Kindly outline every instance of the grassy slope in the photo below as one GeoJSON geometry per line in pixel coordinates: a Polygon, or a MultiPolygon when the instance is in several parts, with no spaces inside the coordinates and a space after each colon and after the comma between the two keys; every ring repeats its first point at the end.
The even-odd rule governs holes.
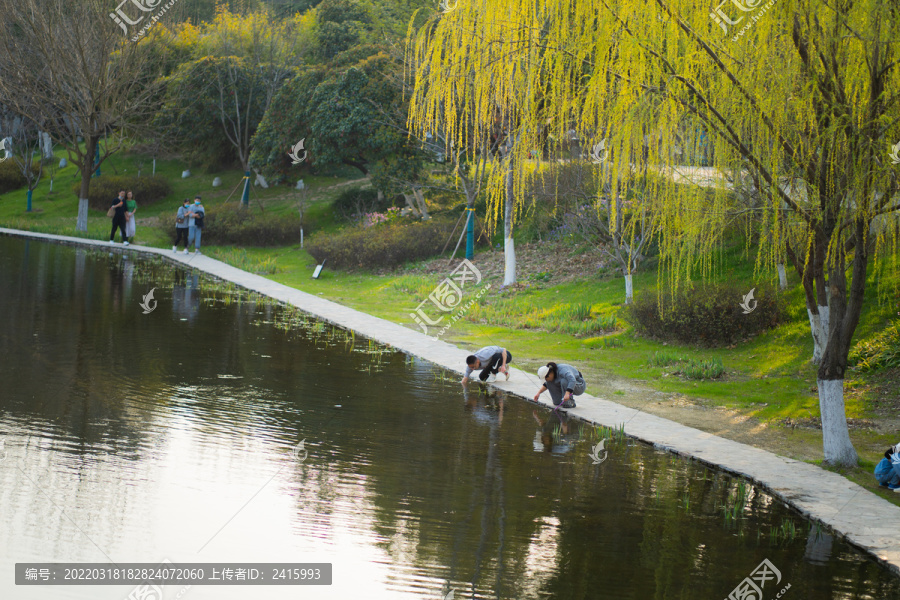
{"type": "MultiPolygon", "coordinates": [[[[575,338],[566,334],[528,331],[463,321],[456,322],[444,340],[471,348],[494,343],[514,348],[518,367],[531,371],[550,358],[580,365],[594,390],[607,377],[634,379],[653,389],[700,400],[704,404],[736,409],[739,413],[775,425],[782,419],[817,417],[819,413],[815,384],[815,369],[808,361],[812,346],[801,292],[794,277],[787,295],[788,323],[734,348],[700,349],[669,343],[665,349],[692,358],[720,357],[726,368],[725,380],[697,382],[666,376],[666,369],[648,366],[648,356],[663,348],[661,343],[636,337],[627,325],[614,335],[623,343],[620,347],[604,347],[602,338],[575,338]]],[[[409,313],[427,294],[440,277],[399,272],[389,276],[325,271],[318,281],[310,278],[315,261],[298,246],[273,248],[247,248],[249,258],[276,258],[277,272],[269,277],[278,282],[343,303],[359,310],[412,327],[409,313]]],[[[24,189],[0,197],[0,225],[73,236],[77,201],[69,190],[78,173],[71,165],[57,173],[53,193],[49,193],[49,179],[46,175],[34,195],[34,213],[26,214],[24,189]]],[[[516,293],[515,300],[547,307],[563,302],[584,302],[593,305],[595,313],[615,313],[621,305],[625,288],[620,278],[591,275],[581,281],[559,285],[537,284],[516,293]]],[[[218,188],[211,188],[212,174],[180,179],[183,164],[177,161],[157,161],[157,173],[170,178],[174,192],[170,198],[139,210],[138,217],[171,219],[181,198],[201,193],[208,209],[221,204],[242,177],[238,170],[218,173],[224,183],[218,188]]],[[[871,471],[882,447],[898,442],[890,436],[855,430],[852,435],[862,458],[861,467],[845,474],[872,489],[871,471]]],[[[329,228],[336,226],[328,214],[328,203],[334,192],[322,189],[345,180],[332,177],[303,176],[315,200],[307,210],[329,228]]],[[[737,248],[724,252],[718,278],[745,283],[748,290],[755,285],[752,263],[737,248]]],[[[283,185],[264,190],[255,187],[251,199],[255,210],[259,199],[272,217],[296,209],[292,199],[277,199],[290,191],[283,185]]],[[[846,398],[848,418],[872,417],[868,391],[854,393],[868,381],[851,373],[846,398]]],[[[897,308],[876,302],[867,304],[856,338],[876,332],[897,308]]],[[[103,165],[103,173],[136,174],[138,157],[117,155],[103,165]]],[[[88,238],[107,239],[110,221],[100,211],[90,211],[88,238]]],[[[172,242],[157,228],[139,226],[137,242],[165,248],[172,242]]],[[[808,430],[791,431],[792,443],[821,446],[820,432],[808,430]]],[[[635,275],[635,293],[654,289],[656,278],[654,271],[635,275]]],[[[476,256],[476,264],[483,261],[502,261],[502,252],[486,251],[476,256]]],[[[230,248],[209,248],[209,254],[230,260],[230,248]]],[[[501,282],[494,280],[494,288],[484,299],[489,302],[501,282]]],[[[899,274],[878,274],[882,281],[899,274]]],[[[868,294],[875,299],[874,287],[869,285],[868,294]]],[[[149,171],[150,161],[145,159],[144,173],[149,171]]],[[[230,201],[237,202],[238,190],[230,201]]]]}

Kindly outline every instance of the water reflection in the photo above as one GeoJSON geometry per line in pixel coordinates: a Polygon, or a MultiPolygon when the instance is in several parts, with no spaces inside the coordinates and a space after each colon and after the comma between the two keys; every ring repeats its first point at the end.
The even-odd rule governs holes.
{"type": "Polygon", "coordinates": [[[539,427],[535,434],[534,443],[534,449],[538,452],[550,452],[554,454],[563,454],[569,452],[572,446],[572,436],[570,430],[570,420],[567,413],[559,411],[542,412],[542,417],[537,410],[533,410],[532,415],[539,427]]]}
{"type": "Polygon", "coordinates": [[[195,319],[200,306],[199,273],[189,273],[179,270],[174,272],[174,281],[172,295],[172,309],[173,313],[179,320],[193,323],[195,319]]]}

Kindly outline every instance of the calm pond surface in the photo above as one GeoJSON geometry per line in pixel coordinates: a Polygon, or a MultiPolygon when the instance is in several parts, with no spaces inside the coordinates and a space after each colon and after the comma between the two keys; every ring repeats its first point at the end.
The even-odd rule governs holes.
{"type": "Polygon", "coordinates": [[[334,585],[322,587],[167,586],[165,599],[310,598],[439,599],[453,588],[456,598],[540,599],[725,600],[765,558],[781,573],[781,581],[766,581],[761,599],[794,599],[900,599],[900,582],[864,555],[808,523],[758,488],[631,440],[606,439],[607,459],[596,465],[589,455],[600,438],[594,427],[559,419],[523,400],[472,391],[464,397],[457,376],[266,302],[249,302],[221,283],[149,260],[0,236],[0,567],[0,599],[125,599],[133,586],[14,586],[13,567],[16,562],[332,562],[334,585]],[[156,309],[144,315],[141,298],[155,287],[156,309]],[[302,439],[305,451],[292,452],[302,439]]]}

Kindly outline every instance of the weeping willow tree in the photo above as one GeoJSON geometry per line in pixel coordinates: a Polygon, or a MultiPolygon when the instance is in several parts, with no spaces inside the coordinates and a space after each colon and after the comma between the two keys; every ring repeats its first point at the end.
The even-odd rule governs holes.
{"type": "Polygon", "coordinates": [[[897,267],[898,221],[897,168],[889,161],[890,146],[900,138],[897,48],[900,38],[900,4],[890,0],[768,2],[735,0],[715,6],[689,0],[459,0],[454,10],[438,15],[409,35],[415,76],[410,120],[420,131],[440,122],[456,144],[467,135],[487,135],[499,117],[518,126],[517,186],[522,184],[526,149],[541,148],[548,154],[570,128],[610,150],[608,175],[613,197],[642,159],[658,173],[672,176],[678,148],[698,151],[701,138],[709,165],[721,173],[746,173],[758,192],[758,207],[740,206],[724,184],[710,194],[699,194],[686,185],[663,185],[642,197],[659,222],[661,303],[693,281],[714,274],[716,252],[736,213],[752,213],[757,246],[757,272],[774,270],[786,255],[801,277],[814,340],[821,352],[817,373],[825,462],[853,466],[858,459],[847,429],[843,392],[848,353],[865,299],[866,276],[872,261],[897,267]],[[475,120],[472,129],[458,126],[459,113],[475,120]]]}

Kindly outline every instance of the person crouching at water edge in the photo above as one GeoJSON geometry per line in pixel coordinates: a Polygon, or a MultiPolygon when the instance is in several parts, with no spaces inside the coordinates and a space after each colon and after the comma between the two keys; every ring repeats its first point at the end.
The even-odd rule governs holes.
{"type": "Polygon", "coordinates": [[[583,394],[586,389],[586,383],[580,371],[571,366],[563,364],[558,365],[552,361],[545,366],[540,367],[537,373],[539,378],[545,380],[543,385],[535,396],[533,401],[538,402],[540,396],[545,390],[549,391],[554,405],[564,408],[572,408],[576,407],[573,396],[583,394]]]}
{"type": "Polygon", "coordinates": [[[496,346],[489,346],[480,349],[466,358],[467,367],[463,378],[461,382],[464,386],[468,383],[470,374],[475,370],[480,369],[479,379],[483,382],[492,382],[496,380],[496,374],[501,371],[506,375],[506,379],[509,380],[509,370],[507,365],[512,361],[511,353],[504,348],[496,346]]]}

